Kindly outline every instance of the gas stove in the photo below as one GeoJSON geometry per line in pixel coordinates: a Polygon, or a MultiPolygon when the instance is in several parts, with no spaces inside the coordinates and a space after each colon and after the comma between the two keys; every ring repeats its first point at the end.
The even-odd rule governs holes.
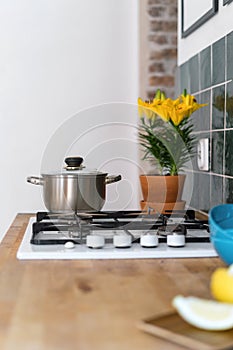
{"type": "Polygon", "coordinates": [[[196,257],[211,257],[218,256],[210,241],[209,236],[209,228],[207,220],[197,220],[193,210],[186,211],[175,211],[164,214],[152,214],[147,212],[135,211],[119,211],[115,212],[107,211],[80,213],[56,214],[44,212],[39,212],[33,217],[30,220],[17,253],[17,259],[119,259],[142,258],[163,258],[196,257]]]}

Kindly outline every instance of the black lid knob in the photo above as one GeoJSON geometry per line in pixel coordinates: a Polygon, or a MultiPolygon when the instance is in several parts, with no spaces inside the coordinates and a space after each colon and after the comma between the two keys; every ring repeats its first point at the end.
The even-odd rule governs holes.
{"type": "Polygon", "coordinates": [[[68,167],[72,167],[73,169],[73,167],[78,168],[80,167],[83,161],[83,158],[81,157],[68,157],[66,158],[65,159],[65,163],[66,163],[68,167]]]}

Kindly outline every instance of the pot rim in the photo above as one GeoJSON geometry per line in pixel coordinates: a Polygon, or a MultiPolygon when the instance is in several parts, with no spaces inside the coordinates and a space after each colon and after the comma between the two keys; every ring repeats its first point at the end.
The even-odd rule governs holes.
{"type": "Polygon", "coordinates": [[[80,172],[74,171],[70,172],[58,173],[42,173],[41,176],[44,177],[65,178],[69,177],[73,178],[84,177],[105,177],[109,174],[108,173],[98,172],[99,171],[87,172],[87,173],[79,171],[80,172]]]}

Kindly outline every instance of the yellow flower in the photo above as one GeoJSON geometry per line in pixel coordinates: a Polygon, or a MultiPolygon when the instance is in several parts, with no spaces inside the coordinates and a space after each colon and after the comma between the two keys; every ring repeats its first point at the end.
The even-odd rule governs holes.
{"type": "Polygon", "coordinates": [[[148,119],[150,119],[155,118],[157,115],[167,122],[170,118],[170,111],[172,103],[172,100],[166,98],[165,94],[158,89],[156,93],[155,97],[152,102],[148,102],[144,101],[140,98],[138,98],[138,109],[140,117],[143,117],[145,114],[148,119]]]}
{"type": "Polygon", "coordinates": [[[180,99],[176,99],[178,100],[173,101],[173,107],[171,111],[171,119],[175,126],[179,125],[182,121],[183,119],[187,118],[188,115],[191,108],[191,107],[182,102],[180,102],[180,99]]]}
{"type": "Polygon", "coordinates": [[[191,114],[200,108],[208,104],[198,104],[194,96],[187,94],[183,94],[175,100],[170,99],[166,98],[165,94],[158,89],[156,93],[155,97],[152,102],[144,102],[140,97],[138,100],[138,107],[140,118],[144,115],[149,119],[156,117],[156,115],[160,116],[163,120],[167,122],[171,120],[176,127],[186,118],[190,117],[191,114]]]}
{"type": "Polygon", "coordinates": [[[147,118],[150,119],[152,118],[154,113],[151,110],[151,106],[150,102],[145,102],[140,98],[138,98],[138,108],[139,116],[142,118],[145,114],[147,118]]]}
{"type": "Polygon", "coordinates": [[[174,106],[173,110],[171,112],[171,119],[175,126],[178,126],[187,116],[187,115],[189,108],[186,107],[186,106],[179,104],[178,106],[174,106]]]}
{"type": "Polygon", "coordinates": [[[180,97],[182,102],[187,106],[189,107],[189,110],[187,116],[188,117],[194,112],[200,108],[207,105],[208,104],[198,104],[194,96],[193,96],[189,94],[185,94],[187,95],[182,94],[180,97]]]}
{"type": "Polygon", "coordinates": [[[188,119],[193,112],[207,104],[198,104],[194,96],[187,94],[186,90],[175,100],[166,97],[164,92],[157,88],[154,99],[151,101],[144,101],[140,98],[138,98],[138,108],[141,119],[141,124],[139,134],[140,143],[145,150],[144,159],[151,159],[155,158],[158,164],[161,168],[161,173],[165,172],[171,175],[177,175],[187,161],[188,155],[194,153],[195,139],[191,134],[193,129],[193,127],[188,119]],[[178,147],[182,148],[177,153],[176,150],[178,147]],[[164,125],[160,122],[161,120],[165,121],[164,125]],[[179,141],[180,137],[183,143],[179,141]]]}
{"type": "Polygon", "coordinates": [[[163,100],[159,99],[154,99],[150,107],[152,111],[158,115],[164,120],[167,122],[170,118],[170,112],[171,108],[172,100],[168,99],[163,100]]]}

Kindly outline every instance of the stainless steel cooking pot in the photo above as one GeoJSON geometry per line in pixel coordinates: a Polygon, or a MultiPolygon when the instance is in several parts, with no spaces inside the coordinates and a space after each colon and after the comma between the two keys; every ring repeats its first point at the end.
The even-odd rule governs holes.
{"type": "Polygon", "coordinates": [[[82,165],[83,158],[79,157],[67,157],[65,161],[67,165],[64,172],[58,173],[47,173],[41,175],[41,177],[31,176],[27,178],[27,182],[37,185],[43,185],[43,195],[44,203],[48,211],[57,213],[85,211],[100,211],[105,202],[106,189],[106,185],[121,180],[121,175],[113,175],[109,176],[108,174],[94,170],[87,170],[82,165]]]}

